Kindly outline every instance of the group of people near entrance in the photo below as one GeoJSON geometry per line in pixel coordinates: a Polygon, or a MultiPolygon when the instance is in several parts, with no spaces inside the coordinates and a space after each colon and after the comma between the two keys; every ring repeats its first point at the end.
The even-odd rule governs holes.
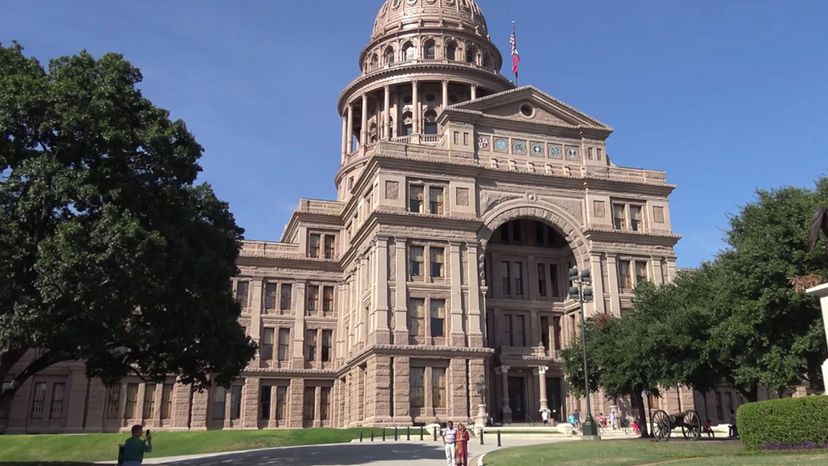
{"type": "Polygon", "coordinates": [[[468,466],[468,442],[473,434],[462,424],[458,424],[457,428],[455,428],[452,421],[448,421],[447,426],[442,432],[442,438],[444,446],[447,463],[448,466],[468,466]]]}

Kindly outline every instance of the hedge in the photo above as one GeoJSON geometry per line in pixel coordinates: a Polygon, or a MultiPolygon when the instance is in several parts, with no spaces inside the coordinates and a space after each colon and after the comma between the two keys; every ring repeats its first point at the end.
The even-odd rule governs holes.
{"type": "Polygon", "coordinates": [[[743,404],[737,409],[737,423],[739,434],[745,447],[754,450],[760,449],[775,450],[821,448],[828,448],[828,396],[807,396],[809,397],[779,399],[743,404]]]}

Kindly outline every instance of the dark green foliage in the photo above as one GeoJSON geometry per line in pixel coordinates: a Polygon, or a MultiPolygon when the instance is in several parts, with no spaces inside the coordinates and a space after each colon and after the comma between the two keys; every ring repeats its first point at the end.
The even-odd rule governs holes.
{"type": "Polygon", "coordinates": [[[86,52],[52,60],[46,70],[34,59],[25,57],[17,43],[7,48],[0,46],[0,285],[0,381],[10,375],[9,369],[30,349],[47,349],[39,358],[15,376],[0,398],[7,402],[24,379],[58,361],[84,359],[89,374],[112,382],[137,368],[150,379],[177,373],[183,382],[203,384],[212,373],[220,383],[227,383],[243,369],[255,349],[237,322],[240,310],[232,298],[230,280],[234,273],[242,233],[225,203],[217,198],[208,184],[195,184],[202,150],[181,120],[171,120],[167,111],[156,107],[135,87],[142,79],[139,70],[115,53],[96,59],[86,52]]]}
{"type": "Polygon", "coordinates": [[[787,449],[828,448],[828,396],[808,396],[810,397],[780,399],[744,404],[739,407],[737,413],[737,427],[743,443],[749,449],[766,449],[770,450],[787,449]]]}

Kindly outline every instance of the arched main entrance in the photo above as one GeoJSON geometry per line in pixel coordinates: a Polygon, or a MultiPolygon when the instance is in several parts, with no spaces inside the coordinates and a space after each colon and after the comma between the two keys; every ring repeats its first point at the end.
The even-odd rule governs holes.
{"type": "Polygon", "coordinates": [[[568,298],[568,269],[576,265],[580,268],[587,264],[585,242],[575,221],[560,210],[535,206],[505,205],[490,217],[481,233],[481,241],[484,245],[484,274],[486,287],[486,344],[496,351],[489,368],[489,403],[491,415],[496,422],[510,423],[539,422],[541,408],[550,408],[552,418],[563,421],[566,415],[566,391],[561,364],[557,362],[561,349],[567,346],[576,333],[578,305],[568,298]]]}

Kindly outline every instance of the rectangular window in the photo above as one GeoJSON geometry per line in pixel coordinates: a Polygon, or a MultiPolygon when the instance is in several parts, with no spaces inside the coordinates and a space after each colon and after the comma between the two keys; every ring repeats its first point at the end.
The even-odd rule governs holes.
{"type": "Polygon", "coordinates": [[[330,397],[331,387],[321,387],[320,392],[320,420],[324,421],[329,419],[330,407],[330,397]]]}
{"type": "Polygon", "coordinates": [[[218,384],[213,392],[213,421],[224,421],[224,410],[225,404],[227,400],[227,389],[219,385],[218,384]]]}
{"type": "Polygon", "coordinates": [[[248,304],[249,282],[247,281],[237,281],[236,296],[236,301],[240,304],[242,308],[247,308],[248,304]]]}
{"type": "Polygon", "coordinates": [[[630,261],[622,261],[624,260],[618,262],[618,266],[619,282],[622,289],[627,290],[632,289],[632,279],[630,273],[630,261]]]}
{"type": "Polygon", "coordinates": [[[332,330],[322,330],[322,337],[321,356],[322,362],[330,362],[332,354],[332,330]]]}
{"type": "Polygon", "coordinates": [[[314,258],[320,258],[320,252],[321,234],[310,234],[309,239],[308,247],[308,251],[309,257],[314,258]]]}
{"type": "Polygon", "coordinates": [[[523,285],[522,262],[516,261],[514,264],[514,275],[515,279],[514,294],[521,297],[524,293],[523,289],[523,285]]]}
{"type": "Polygon", "coordinates": [[[511,242],[515,243],[522,243],[522,222],[518,220],[511,222],[512,228],[511,242]]]}
{"type": "Polygon", "coordinates": [[[444,278],[444,264],[445,266],[444,248],[436,247],[431,247],[429,250],[430,254],[431,272],[431,277],[436,278],[444,278]]]}
{"type": "Polygon", "coordinates": [[[442,215],[444,212],[444,189],[441,187],[430,187],[429,192],[429,198],[430,212],[431,214],[442,215]]]}
{"type": "Polygon", "coordinates": [[[277,356],[279,361],[288,361],[290,338],[290,328],[279,328],[278,350],[278,354],[277,356]]]}
{"type": "Polygon", "coordinates": [[[306,313],[311,314],[317,312],[318,308],[319,292],[319,287],[317,286],[311,285],[307,287],[307,296],[306,313]]]}
{"type": "Polygon", "coordinates": [[[511,295],[511,273],[510,264],[507,260],[501,263],[501,278],[502,294],[506,296],[511,295]]]}
{"type": "Polygon", "coordinates": [[[642,230],[642,206],[630,206],[630,230],[637,232],[642,230]]]}
{"type": "Polygon", "coordinates": [[[410,334],[411,337],[424,336],[424,314],[425,300],[420,298],[414,298],[410,300],[408,325],[410,334]]]}
{"type": "Polygon", "coordinates": [[[441,337],[445,336],[445,307],[446,301],[443,299],[430,299],[430,312],[431,316],[430,320],[431,328],[431,337],[441,337]]]}
{"type": "Polygon", "coordinates": [[[446,408],[446,368],[432,368],[432,402],[434,408],[446,408]]]}
{"type": "Polygon", "coordinates": [[[643,261],[635,261],[635,265],[636,285],[646,282],[648,279],[647,263],[643,261]]]}
{"type": "Polygon", "coordinates": [[[292,306],[292,284],[281,284],[280,309],[283,310],[290,310],[292,306]]]}
{"type": "Polygon", "coordinates": [[[324,255],[325,259],[334,259],[335,255],[335,235],[325,235],[324,240],[324,255]]]}
{"type": "Polygon", "coordinates": [[[334,287],[330,286],[325,286],[323,289],[323,313],[328,314],[333,313],[334,309],[334,287]]]}
{"type": "Polygon", "coordinates": [[[562,332],[561,317],[553,317],[553,328],[555,340],[554,344],[555,350],[562,350],[562,332]]]}
{"type": "Polygon", "coordinates": [[[541,316],[540,319],[541,341],[543,346],[546,350],[550,350],[549,343],[549,335],[550,337],[549,329],[550,325],[549,324],[549,316],[541,316]]]}
{"type": "Polygon", "coordinates": [[[538,292],[540,297],[545,297],[547,293],[546,272],[546,264],[542,263],[537,263],[538,283],[538,292]]]}
{"type": "Polygon", "coordinates": [[[509,346],[513,346],[513,315],[509,314],[504,314],[504,339],[503,344],[509,346]]]}
{"type": "Polygon", "coordinates": [[[560,289],[559,274],[559,264],[550,264],[550,272],[551,288],[551,292],[553,297],[561,297],[560,289]]]}
{"type": "Polygon", "coordinates": [[[315,418],[315,387],[305,387],[304,391],[303,408],[303,421],[313,421],[315,418]]]}
{"type": "Polygon", "coordinates": [[[127,385],[126,402],[124,416],[125,419],[134,419],[136,414],[137,405],[138,391],[139,385],[136,383],[131,383],[127,385]]]}
{"type": "Polygon", "coordinates": [[[425,367],[410,367],[410,405],[415,408],[420,408],[424,407],[424,379],[425,367]]]}
{"type": "Polygon", "coordinates": [[[524,347],[527,346],[525,331],[525,315],[516,315],[515,330],[515,335],[514,342],[519,345],[524,347]]]}
{"type": "Polygon", "coordinates": [[[416,213],[424,213],[424,187],[421,185],[411,185],[409,188],[409,211],[416,213]]]}
{"type": "Polygon", "coordinates": [[[262,329],[262,335],[260,349],[260,359],[263,361],[268,361],[272,360],[273,356],[273,348],[275,328],[266,327],[262,329]]]}
{"type": "Polygon", "coordinates": [[[265,283],[264,300],[264,308],[266,311],[275,309],[276,307],[277,283],[265,283]]]}
{"type": "Polygon", "coordinates": [[[546,244],[545,231],[545,224],[536,220],[534,223],[536,236],[536,244],[541,245],[546,244]]]}
{"type": "Polygon", "coordinates": [[[262,385],[260,391],[260,397],[259,403],[260,415],[260,419],[265,420],[271,419],[271,404],[272,386],[266,385],[262,385]]]}
{"type": "Polygon", "coordinates": [[[311,330],[306,330],[306,361],[311,362],[315,361],[316,357],[317,335],[317,329],[311,330]]]}
{"type": "Polygon", "coordinates": [[[240,419],[241,407],[242,385],[231,385],[230,400],[230,420],[236,420],[240,419]]]}
{"type": "Polygon", "coordinates": [[[276,386],[276,420],[284,420],[285,418],[287,395],[287,386],[276,386]]]}
{"type": "Polygon", "coordinates": [[[161,419],[165,420],[170,419],[171,415],[172,407],[173,384],[164,384],[162,387],[161,410],[161,419]]]}
{"type": "Polygon", "coordinates": [[[613,225],[614,229],[619,230],[626,230],[626,224],[625,205],[621,204],[612,204],[613,220],[613,225]]]}
{"type": "Polygon", "coordinates": [[[63,415],[63,409],[64,393],[65,383],[55,383],[52,387],[52,396],[50,406],[49,419],[61,419],[63,415]]]}
{"type": "Polygon", "coordinates": [[[145,387],[142,415],[143,419],[153,419],[155,405],[154,404],[155,400],[155,396],[156,384],[146,384],[145,387]]]}
{"type": "Polygon", "coordinates": [[[409,249],[409,268],[411,277],[423,277],[423,262],[424,248],[421,246],[411,246],[409,249]]]}
{"type": "Polygon", "coordinates": [[[106,387],[106,406],[105,410],[107,419],[118,419],[120,406],[121,384],[116,384],[106,387]]]}

